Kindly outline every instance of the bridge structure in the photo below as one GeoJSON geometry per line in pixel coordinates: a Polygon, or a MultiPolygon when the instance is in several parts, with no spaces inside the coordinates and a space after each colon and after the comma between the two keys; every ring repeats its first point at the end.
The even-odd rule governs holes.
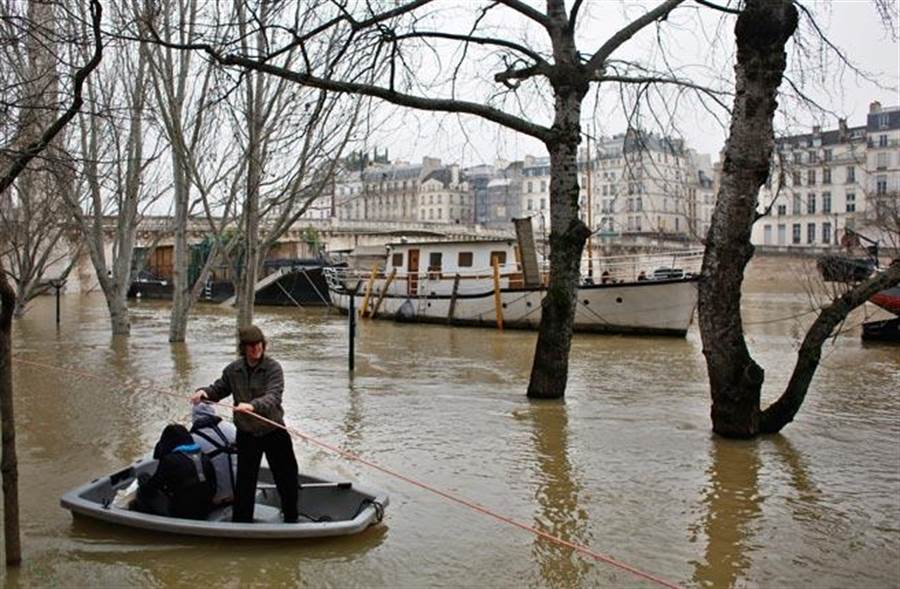
{"type": "MultiPolygon", "coordinates": [[[[278,239],[278,243],[308,243],[313,235],[318,243],[328,252],[348,251],[360,246],[376,246],[408,238],[426,238],[461,240],[468,239],[489,239],[514,237],[515,233],[511,222],[507,228],[498,228],[474,224],[460,224],[413,222],[380,222],[330,219],[301,219],[278,239]]],[[[137,245],[141,247],[173,245],[173,226],[171,217],[146,217],[138,227],[137,245]]],[[[208,221],[200,219],[189,222],[187,234],[190,243],[200,243],[212,234],[208,221]]],[[[265,235],[266,225],[262,224],[259,231],[265,235]]],[[[109,230],[115,230],[111,221],[109,230]]]]}

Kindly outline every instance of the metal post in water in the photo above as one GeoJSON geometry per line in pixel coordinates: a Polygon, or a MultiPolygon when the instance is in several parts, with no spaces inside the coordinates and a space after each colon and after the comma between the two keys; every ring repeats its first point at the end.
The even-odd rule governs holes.
{"type": "Polygon", "coordinates": [[[355,300],[355,296],[361,284],[361,281],[357,281],[355,286],[352,290],[344,283],[344,289],[348,294],[349,298],[348,313],[348,328],[349,334],[348,363],[349,373],[353,374],[355,363],[355,331],[356,323],[355,300]]]}

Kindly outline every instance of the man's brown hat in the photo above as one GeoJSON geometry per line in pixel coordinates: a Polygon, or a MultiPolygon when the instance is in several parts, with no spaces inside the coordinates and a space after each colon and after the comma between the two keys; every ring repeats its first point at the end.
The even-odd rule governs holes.
{"type": "Polygon", "coordinates": [[[239,329],[239,340],[240,344],[253,344],[266,341],[262,331],[256,325],[248,325],[250,326],[243,327],[239,329]]]}

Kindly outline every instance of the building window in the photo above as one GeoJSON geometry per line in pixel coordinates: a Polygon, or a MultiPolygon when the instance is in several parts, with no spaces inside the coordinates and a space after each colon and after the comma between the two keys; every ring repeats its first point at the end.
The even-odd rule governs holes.
{"type": "Polygon", "coordinates": [[[458,267],[472,267],[473,263],[473,252],[459,252],[458,257],[458,267]]]}
{"type": "Polygon", "coordinates": [[[797,215],[801,215],[801,198],[800,194],[793,194],[793,201],[792,214],[797,215]]]}
{"type": "MultiPolygon", "coordinates": [[[[638,196],[635,200],[635,210],[637,211],[641,211],[643,210],[642,203],[642,198],[638,196]]],[[[668,200],[665,201],[668,202],[668,200]]]]}
{"type": "Polygon", "coordinates": [[[792,244],[801,244],[801,225],[798,223],[792,225],[792,244]]]}
{"type": "Polygon", "coordinates": [[[777,227],[777,245],[786,245],[786,225],[780,223],[777,227]]]}
{"type": "Polygon", "coordinates": [[[890,161],[890,153],[884,152],[886,153],[878,153],[876,157],[876,166],[878,170],[885,170],[888,168],[890,161]]]}
{"type": "Polygon", "coordinates": [[[831,243],[831,223],[826,222],[822,224],[822,241],[825,245],[831,243]]]}
{"type": "Polygon", "coordinates": [[[402,267],[403,263],[403,254],[401,253],[395,253],[393,254],[392,255],[392,267],[402,267]]]}
{"type": "Polygon", "coordinates": [[[543,194],[544,191],[545,193],[547,188],[546,184],[546,181],[541,181],[540,186],[540,190],[543,194]]]}
{"type": "Polygon", "coordinates": [[[888,145],[888,140],[887,135],[883,134],[879,136],[879,147],[887,147],[888,145]]]}
{"type": "Polygon", "coordinates": [[[545,210],[546,208],[546,200],[545,198],[541,198],[540,201],[540,208],[541,210],[545,210]]]}
{"type": "Polygon", "coordinates": [[[823,153],[823,158],[825,162],[828,162],[832,160],[833,156],[832,150],[830,149],[825,149],[823,153]]]}
{"type": "Polygon", "coordinates": [[[831,192],[824,192],[822,195],[822,213],[828,214],[832,212],[832,207],[831,192]]]}
{"type": "Polygon", "coordinates": [[[825,184],[831,184],[831,170],[828,168],[824,168],[823,171],[822,183],[825,184]]]}
{"type": "Polygon", "coordinates": [[[814,170],[808,170],[807,173],[807,181],[808,185],[812,186],[816,184],[816,171],[814,170]]]}
{"type": "Polygon", "coordinates": [[[883,175],[876,176],[876,195],[885,195],[887,192],[887,176],[883,175]]]}
{"type": "Polygon", "coordinates": [[[534,202],[533,199],[528,199],[527,204],[527,209],[528,211],[532,211],[534,202]]]}
{"type": "Polygon", "coordinates": [[[815,193],[809,193],[807,203],[807,214],[816,214],[816,197],[815,193]]]}
{"type": "Polygon", "coordinates": [[[816,225],[813,223],[808,223],[807,226],[807,244],[811,244],[815,242],[815,231],[816,225]]]}
{"type": "Polygon", "coordinates": [[[795,186],[801,186],[802,184],[801,177],[801,173],[798,171],[794,171],[792,174],[792,185],[795,186]]]}
{"type": "Polygon", "coordinates": [[[855,166],[848,166],[846,169],[846,183],[855,183],[856,179],[855,178],[855,166]]]}
{"type": "Polygon", "coordinates": [[[777,212],[778,216],[782,216],[786,215],[786,211],[787,209],[786,205],[782,204],[781,204],[777,206],[777,212]]]}
{"type": "Polygon", "coordinates": [[[793,155],[793,163],[796,164],[801,164],[802,162],[802,153],[800,152],[794,152],[793,155]]]}
{"type": "Polygon", "coordinates": [[[533,192],[533,185],[532,181],[528,181],[527,184],[527,192],[529,193],[533,192]]]}
{"type": "Polygon", "coordinates": [[[810,151],[808,154],[808,162],[812,164],[817,162],[817,155],[815,151],[810,151]]]}
{"type": "Polygon", "coordinates": [[[855,208],[856,202],[855,193],[846,193],[846,212],[855,212],[855,208]]]}
{"type": "Polygon", "coordinates": [[[765,245],[770,245],[772,238],[772,226],[767,224],[768,225],[764,225],[764,238],[763,240],[765,245]]]}
{"type": "Polygon", "coordinates": [[[499,265],[504,265],[506,262],[506,251],[492,251],[490,254],[491,265],[493,266],[495,262],[499,265]]]}

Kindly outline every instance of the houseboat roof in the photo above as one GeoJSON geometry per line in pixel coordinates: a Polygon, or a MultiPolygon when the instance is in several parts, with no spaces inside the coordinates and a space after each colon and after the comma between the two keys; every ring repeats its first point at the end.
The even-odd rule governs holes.
{"type": "Polygon", "coordinates": [[[412,241],[392,242],[385,245],[390,249],[395,248],[444,245],[477,245],[502,244],[516,243],[514,236],[509,238],[464,239],[454,240],[412,241]]]}

